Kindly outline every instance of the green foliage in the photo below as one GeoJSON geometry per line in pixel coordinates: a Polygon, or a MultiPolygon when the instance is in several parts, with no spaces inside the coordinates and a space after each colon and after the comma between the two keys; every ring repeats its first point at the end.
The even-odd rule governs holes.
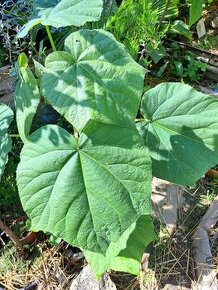
{"type": "Polygon", "coordinates": [[[106,130],[110,134],[110,138],[103,138],[101,124],[89,123],[80,137],[76,138],[60,127],[53,125],[42,127],[31,135],[30,142],[26,142],[22,150],[21,159],[17,172],[17,181],[22,205],[32,221],[32,229],[36,231],[41,230],[52,233],[56,236],[60,237],[75,246],[94,252],[105,253],[110,243],[117,241],[125,230],[142,215],[151,214],[149,206],[151,177],[150,166],[150,160],[147,149],[143,147],[141,138],[136,129],[119,128],[119,135],[117,128],[108,125],[106,130]]]}
{"type": "Polygon", "coordinates": [[[138,125],[139,130],[144,138],[146,144],[150,150],[150,155],[152,159],[152,171],[155,176],[180,184],[187,185],[191,185],[205,173],[207,169],[216,164],[218,159],[218,143],[217,134],[218,116],[217,118],[218,103],[216,99],[206,96],[187,85],[176,83],[165,83],[147,91],[143,97],[142,102],[141,112],[144,118],[138,125]]]}
{"type": "MultiPolygon", "coordinates": [[[[143,95],[144,76],[146,71],[133,60],[122,45],[108,32],[84,29],[73,33],[65,40],[65,50],[52,53],[46,58],[44,66],[35,62],[36,73],[39,80],[36,81],[28,66],[24,55],[20,56],[18,69],[20,80],[16,89],[16,108],[18,116],[17,120],[19,131],[24,143],[17,171],[17,183],[22,205],[31,220],[32,230],[44,230],[82,249],[98,277],[109,268],[138,274],[142,254],[145,248],[155,237],[150,217],[152,212],[150,207],[151,179],[152,174],[179,184],[191,185],[212,165],[216,164],[218,159],[217,128],[217,100],[197,92],[186,84],[166,83],[149,90],[143,95]],[[36,82],[40,82],[40,91],[45,99],[73,126],[68,131],[56,125],[49,125],[41,127],[29,136],[33,117],[36,112],[39,99],[39,91],[36,82]],[[134,123],[139,107],[141,116],[137,129],[134,123]],[[140,98],[143,94],[142,100],[140,108],[140,98]]],[[[35,1],[35,18],[24,27],[23,34],[38,21],[46,25],[69,25],[69,11],[75,8],[75,0],[63,0],[59,2],[55,1],[35,1]],[[64,8],[67,3],[71,5],[65,15],[64,8]]],[[[0,106],[1,163],[3,171],[10,145],[9,138],[6,131],[12,118],[12,112],[5,106],[0,106]]],[[[151,3],[145,7],[141,5],[149,2],[137,2],[138,6],[133,4],[134,9],[142,8],[143,14],[138,10],[140,22],[146,17],[157,24],[158,11],[153,12],[151,3]]],[[[84,12],[84,1],[80,1],[75,22],[79,25],[89,20],[84,12]]],[[[91,14],[91,18],[97,19],[100,12],[100,1],[95,0],[86,7],[91,14]],[[93,2],[97,12],[92,14],[89,10],[93,2]]],[[[161,35],[153,34],[155,43],[160,51],[161,35]]],[[[134,13],[128,17],[138,19],[134,13]]],[[[134,35],[134,41],[139,41],[138,36],[134,35]]],[[[125,3],[137,4],[129,1],[125,3]]]]}
{"type": "Polygon", "coordinates": [[[203,5],[205,2],[205,0],[197,0],[199,1],[193,0],[190,0],[186,1],[190,4],[189,13],[189,27],[190,27],[199,20],[202,14],[203,10],[203,5]]]}
{"type": "Polygon", "coordinates": [[[32,1],[18,0],[11,0],[9,1],[1,1],[0,6],[0,32],[1,40],[0,63],[1,68],[1,62],[3,62],[3,65],[15,62],[17,59],[18,55],[24,51],[32,52],[33,48],[32,40],[27,37],[21,40],[16,39],[17,32],[21,27],[27,21],[32,9],[32,1]]]}
{"type": "Polygon", "coordinates": [[[13,119],[13,112],[10,108],[5,105],[1,105],[0,103],[0,153],[1,151],[0,158],[0,179],[1,181],[1,177],[4,171],[5,165],[7,163],[8,159],[8,152],[10,152],[11,148],[11,144],[12,142],[10,137],[7,132],[9,126],[13,119]]]}
{"type": "Polygon", "coordinates": [[[23,67],[27,67],[28,65],[28,59],[25,53],[21,53],[18,58],[18,65],[20,68],[23,67]]]}
{"type": "Polygon", "coordinates": [[[207,3],[208,4],[210,5],[214,0],[186,0],[186,2],[189,7],[189,27],[190,27],[198,21],[201,17],[203,12],[203,9],[207,3]]]}
{"type": "Polygon", "coordinates": [[[123,2],[121,6],[115,14],[108,22],[107,29],[114,34],[116,38],[126,46],[130,54],[136,59],[139,51],[139,46],[143,46],[143,53],[140,59],[142,63],[148,64],[150,57],[155,64],[157,63],[166,56],[166,52],[163,46],[163,40],[167,35],[169,33],[178,34],[186,37],[191,40],[192,34],[189,30],[189,26],[181,20],[177,20],[173,21],[178,12],[178,7],[179,1],[175,0],[174,1],[156,0],[127,0],[123,2]]]}
{"type": "Polygon", "coordinates": [[[99,279],[103,273],[108,269],[112,269],[116,271],[120,271],[127,272],[137,275],[139,271],[141,264],[140,262],[146,246],[156,238],[156,236],[153,230],[152,225],[151,216],[141,216],[138,221],[131,225],[123,234],[119,240],[115,243],[111,243],[105,255],[98,253],[90,252],[85,250],[84,254],[89,263],[99,279]]]}
{"type": "Polygon", "coordinates": [[[17,164],[15,161],[13,157],[10,157],[6,166],[5,171],[0,182],[0,204],[1,206],[13,204],[17,203],[19,201],[19,197],[17,188],[16,183],[16,172],[17,164]]]}
{"type": "Polygon", "coordinates": [[[203,49],[207,50],[211,50],[215,48],[218,48],[218,37],[214,37],[214,35],[211,35],[207,34],[206,36],[201,39],[199,39],[197,43],[197,47],[203,48],[203,49]]]}
{"type": "Polygon", "coordinates": [[[165,63],[159,68],[155,71],[154,69],[152,73],[159,77],[162,77],[165,73],[167,74],[170,70],[171,76],[173,76],[176,80],[180,79],[183,80],[187,83],[191,82],[192,83],[195,81],[199,81],[202,77],[208,66],[206,63],[201,62],[201,61],[196,59],[193,54],[187,51],[185,51],[179,46],[177,42],[173,42],[170,47],[167,54],[161,61],[165,63]]]}
{"type": "MultiPolygon", "coordinates": [[[[72,34],[66,39],[65,52],[54,52],[47,57],[41,76],[41,91],[51,104],[75,126],[74,136],[59,126],[50,125],[42,127],[29,136],[21,152],[21,159],[17,172],[17,183],[22,204],[32,222],[32,230],[44,230],[82,249],[97,275],[101,275],[107,268],[138,273],[142,250],[154,237],[149,219],[151,212],[149,199],[151,177],[150,162],[147,150],[133,123],[139,104],[139,97],[143,90],[143,77],[145,70],[139,67],[109,33],[98,30],[82,30],[72,34]],[[145,221],[146,235],[141,231],[145,221]],[[137,237],[141,237],[141,242],[136,242],[137,237]],[[127,72],[131,70],[131,77],[127,72]]],[[[163,84],[146,92],[143,98],[141,109],[143,119],[138,125],[139,130],[144,138],[145,144],[149,149],[152,160],[153,174],[176,183],[189,185],[194,183],[209,167],[217,162],[218,152],[214,128],[218,125],[215,111],[218,101],[199,93],[184,84],[163,84]]]]}
{"type": "Polygon", "coordinates": [[[192,37],[192,35],[190,31],[189,30],[188,25],[184,23],[184,22],[180,20],[176,20],[173,24],[171,28],[171,32],[176,33],[177,33],[186,37],[186,38],[191,39],[192,37]]]}
{"type": "Polygon", "coordinates": [[[103,0],[88,0],[90,1],[84,0],[79,1],[77,0],[61,0],[63,1],[55,0],[49,1],[39,0],[35,0],[33,4],[33,13],[31,19],[24,25],[22,30],[19,32],[18,37],[21,38],[26,36],[30,29],[39,24],[47,26],[59,27],[63,27],[72,25],[78,27],[83,26],[86,22],[95,21],[99,20],[100,18],[103,7],[103,0]]]}
{"type": "MultiPolygon", "coordinates": [[[[193,81],[197,81],[201,79],[202,75],[206,70],[208,66],[207,64],[195,59],[191,56],[189,55],[187,55],[182,59],[183,63],[181,63],[181,72],[178,72],[178,76],[179,76],[182,78],[188,79],[189,80],[193,82],[193,81]]],[[[175,66],[176,68],[176,65],[175,66]]]]}
{"type": "Polygon", "coordinates": [[[18,64],[20,65],[19,72],[18,81],[16,87],[15,97],[16,111],[16,117],[19,134],[23,142],[27,140],[31,126],[33,118],[35,114],[37,108],[40,101],[40,95],[37,83],[31,71],[27,66],[28,65],[27,58],[24,53],[23,57],[18,59],[18,64]]]}
{"type": "Polygon", "coordinates": [[[61,114],[80,132],[89,119],[94,119],[113,124],[122,124],[126,125],[129,121],[123,117],[125,115],[133,121],[137,112],[140,100],[140,96],[143,89],[143,81],[145,70],[134,61],[128,54],[122,45],[118,43],[111,34],[101,30],[81,30],[72,34],[65,40],[65,52],[55,52],[50,54],[45,61],[45,65],[46,71],[43,76],[41,83],[41,92],[57,111],[61,114]],[[113,110],[114,114],[110,114],[113,110]]]}
{"type": "Polygon", "coordinates": [[[53,235],[50,235],[49,242],[51,246],[55,246],[59,244],[61,242],[61,238],[57,237],[53,235]]]}
{"type": "Polygon", "coordinates": [[[157,28],[159,21],[159,16],[157,6],[154,10],[153,4],[151,0],[141,0],[137,1],[133,0],[125,0],[122,4],[115,15],[110,19],[107,29],[114,34],[115,37],[125,45],[131,55],[135,58],[137,57],[137,53],[139,48],[139,44],[145,42],[145,46],[148,51],[155,49],[159,46],[161,40],[165,33],[165,29],[159,31],[157,28]]]}

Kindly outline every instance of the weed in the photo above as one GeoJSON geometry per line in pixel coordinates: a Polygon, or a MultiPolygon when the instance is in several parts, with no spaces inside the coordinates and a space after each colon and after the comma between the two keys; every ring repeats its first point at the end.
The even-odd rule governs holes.
{"type": "Polygon", "coordinates": [[[0,205],[2,206],[14,204],[18,202],[19,201],[19,197],[17,189],[16,180],[16,174],[17,162],[15,162],[15,160],[13,156],[11,156],[10,155],[9,160],[6,166],[5,173],[2,178],[0,182],[0,205]]]}

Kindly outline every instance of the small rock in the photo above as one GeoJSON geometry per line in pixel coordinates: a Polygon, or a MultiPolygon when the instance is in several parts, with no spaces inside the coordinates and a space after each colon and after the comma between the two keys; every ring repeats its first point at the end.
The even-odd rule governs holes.
{"type": "Polygon", "coordinates": [[[116,286],[115,285],[110,278],[109,274],[107,273],[106,272],[98,282],[90,266],[88,265],[86,266],[85,266],[78,276],[74,279],[71,285],[70,290],[117,290],[116,286]]]}
{"type": "Polygon", "coordinates": [[[218,16],[212,20],[211,25],[213,28],[218,28],[218,16]]]}

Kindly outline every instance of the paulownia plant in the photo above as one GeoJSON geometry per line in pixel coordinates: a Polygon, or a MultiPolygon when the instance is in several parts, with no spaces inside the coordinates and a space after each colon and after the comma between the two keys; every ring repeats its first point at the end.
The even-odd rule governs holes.
{"type": "MultiPolygon", "coordinates": [[[[102,30],[80,30],[71,34],[65,41],[65,50],[51,53],[45,60],[44,66],[37,65],[37,81],[31,71],[24,55],[19,56],[19,78],[15,96],[17,123],[20,136],[24,144],[17,171],[17,182],[20,198],[24,209],[32,222],[32,230],[49,232],[75,246],[81,248],[98,277],[108,269],[130,272],[137,275],[139,273],[141,257],[146,247],[155,237],[151,219],[152,210],[150,205],[151,183],[152,175],[183,185],[193,185],[205,172],[210,167],[218,162],[217,120],[218,102],[213,98],[198,92],[189,86],[181,83],[163,83],[143,94],[144,78],[146,70],[135,62],[120,43],[109,33],[102,30]],[[72,130],[67,130],[57,125],[46,125],[30,134],[32,121],[41,97],[51,104],[72,126],[72,130]]],[[[12,111],[4,105],[0,107],[1,152],[0,169],[2,174],[10,147],[10,138],[6,132],[12,118],[12,111]]]]}

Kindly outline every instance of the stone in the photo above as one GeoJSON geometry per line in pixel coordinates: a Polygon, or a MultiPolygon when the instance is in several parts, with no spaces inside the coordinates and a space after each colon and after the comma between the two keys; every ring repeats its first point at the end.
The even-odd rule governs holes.
{"type": "Polygon", "coordinates": [[[177,225],[178,216],[178,212],[181,208],[185,200],[184,201],[183,191],[182,187],[179,186],[171,183],[167,181],[159,179],[160,178],[153,177],[152,182],[152,197],[151,197],[154,210],[156,217],[160,220],[165,224],[167,229],[170,234],[173,232],[177,225]]]}
{"type": "Polygon", "coordinates": [[[214,28],[218,28],[218,16],[214,18],[211,22],[211,26],[214,28]]]}
{"type": "Polygon", "coordinates": [[[88,264],[87,266],[85,266],[78,276],[74,279],[71,285],[70,290],[115,290],[117,289],[115,285],[110,278],[109,274],[107,273],[106,272],[98,282],[91,268],[88,264]]]}

